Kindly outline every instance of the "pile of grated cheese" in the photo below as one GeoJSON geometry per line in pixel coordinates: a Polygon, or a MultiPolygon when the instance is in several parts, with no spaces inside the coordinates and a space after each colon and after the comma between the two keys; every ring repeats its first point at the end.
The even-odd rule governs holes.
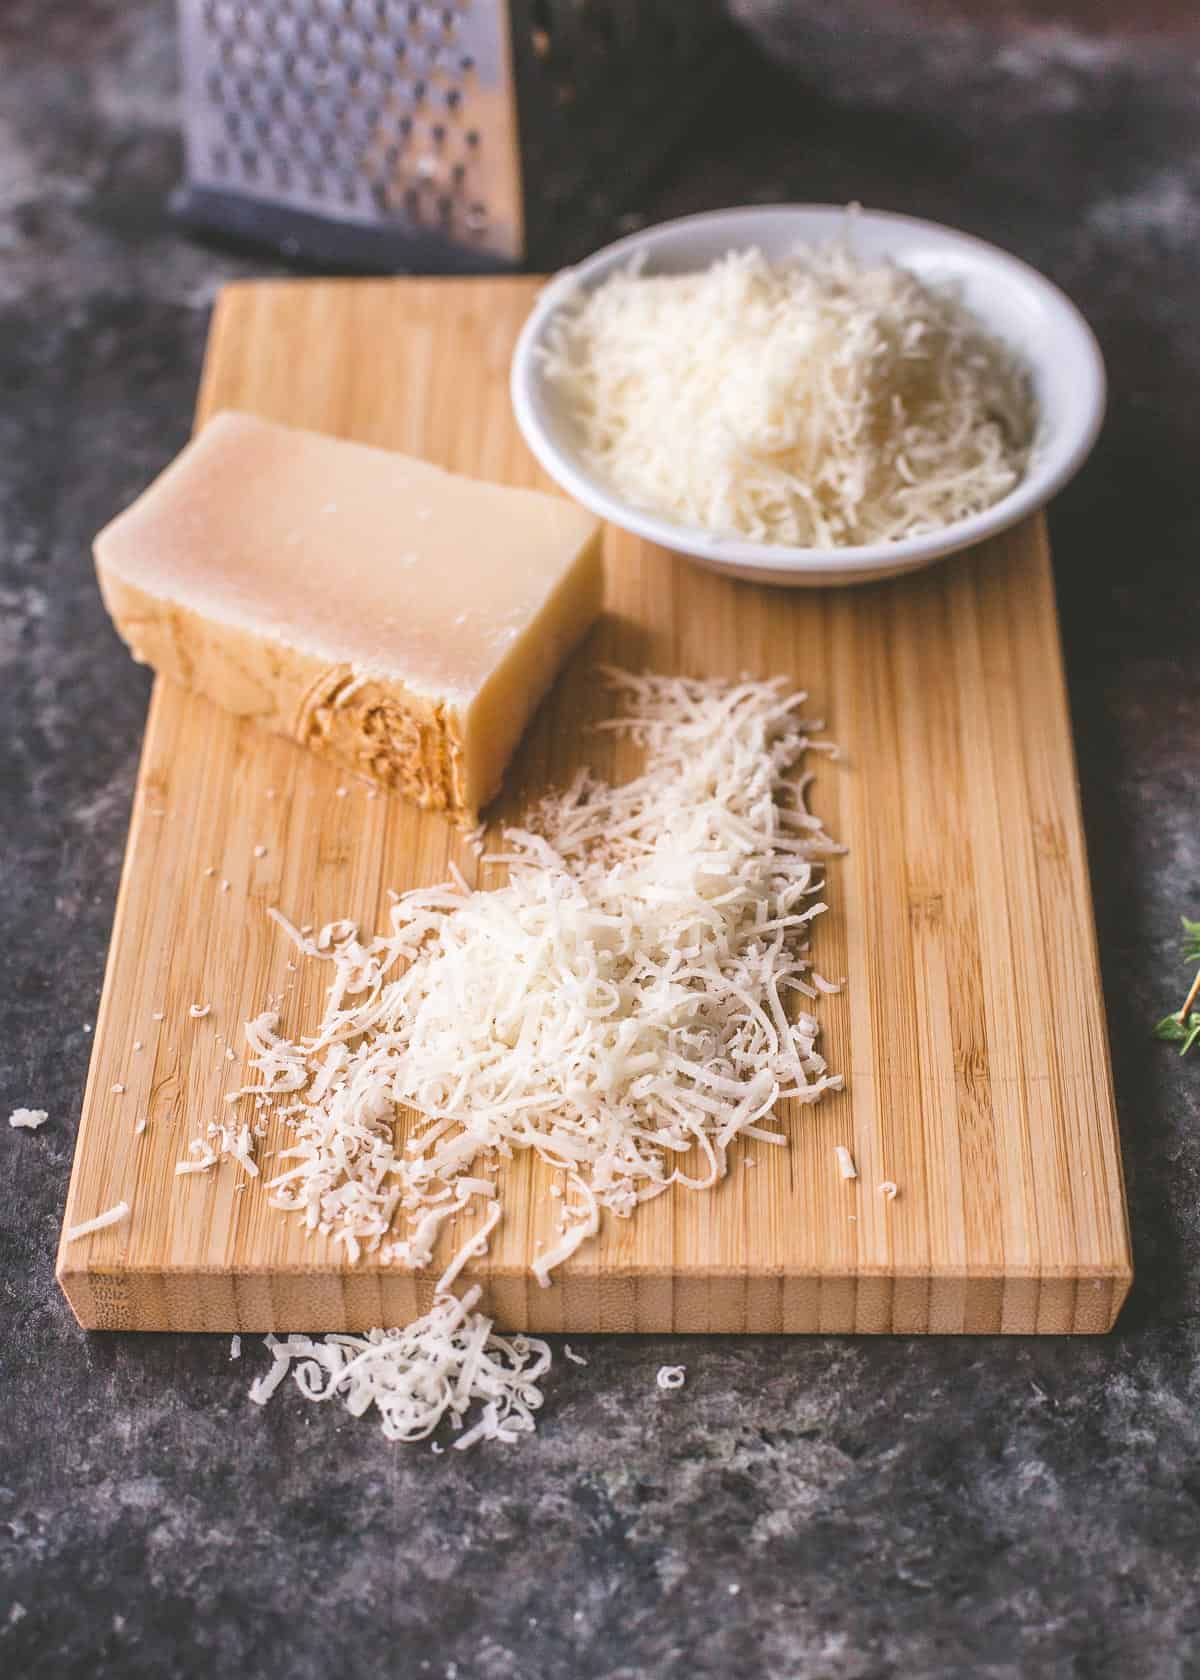
{"type": "MultiPolygon", "coordinates": [[[[231,1095],[276,1096],[294,1136],[267,1188],[272,1201],[359,1257],[365,1250],[412,1269],[429,1264],[441,1227],[475,1201],[494,1202],[496,1162],[528,1148],[564,1174],[560,1240],[531,1263],[540,1282],[598,1228],[603,1210],[622,1218],[673,1184],[704,1190],[723,1177],[734,1140],[786,1141],[769,1123],[780,1099],[810,1103],[839,1083],[817,1050],[818,1020],[790,1003],[833,988],[808,969],[805,930],[821,911],[817,862],[836,848],[803,803],[808,779],[790,775],[813,742],[780,682],[720,683],[612,672],[627,713],[605,727],[634,734],[645,748],[645,770],[619,787],[582,774],[566,793],[543,802],[527,828],[506,831],[507,885],[475,892],[462,880],[394,897],[388,932],[364,942],[350,922],[333,922],[310,940],[277,915],[302,952],[333,967],[324,1018],[311,1036],[288,1040],[269,1011],[245,1028],[253,1066],[263,1082],[231,1095]],[[402,1146],[396,1123],[406,1108],[418,1118],[402,1146]]],[[[437,1287],[447,1291],[502,1214],[498,1202],[446,1267],[437,1287]]]]}
{"type": "Polygon", "coordinates": [[[1029,459],[1037,419],[1028,374],[949,288],[926,282],[891,261],[868,265],[856,258],[847,238],[771,265],[758,249],[732,251],[701,273],[647,277],[636,261],[581,297],[570,298],[549,324],[544,372],[568,404],[587,465],[626,501],[714,535],[821,549],[880,543],[932,532],[988,508],[1018,485],[1029,459]]]}
{"type": "Polygon", "coordinates": [[[265,1406],[290,1370],[301,1393],[312,1402],[339,1399],[353,1417],[376,1407],[382,1431],[389,1440],[412,1443],[430,1437],[447,1416],[459,1434],[454,1447],[465,1450],[481,1440],[513,1441],[536,1428],[534,1414],[544,1400],[538,1381],[549,1367],[552,1353],[544,1341],[519,1335],[507,1338],[494,1334],[491,1320],[476,1310],[481,1291],[477,1286],[461,1298],[441,1297],[429,1313],[402,1329],[374,1330],[363,1336],[330,1334],[319,1340],[295,1333],[282,1340],[269,1335],[265,1341],[272,1355],[272,1367],[250,1387],[250,1399],[265,1406]],[[480,1407],[478,1419],[464,1430],[464,1419],[472,1405],[480,1407]]]}

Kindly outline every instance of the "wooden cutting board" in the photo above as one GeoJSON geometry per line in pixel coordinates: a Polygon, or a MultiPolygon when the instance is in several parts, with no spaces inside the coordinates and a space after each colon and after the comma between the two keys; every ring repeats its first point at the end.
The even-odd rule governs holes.
{"type": "MultiPolygon", "coordinates": [[[[829,913],[815,925],[815,961],[847,987],[820,1004],[825,1054],[847,1077],[845,1093],[782,1116],[791,1147],[750,1146],[715,1193],[674,1192],[604,1230],[540,1290],[527,1271],[534,1243],[555,1233],[549,1174],[527,1158],[506,1171],[506,1215],[476,1273],[501,1324],[555,1330],[1070,1332],[1107,1330],[1130,1288],[1131,1261],[1096,945],[1044,525],[1037,522],[909,580],[838,592],[790,592],[728,582],[619,532],[609,532],[607,613],[532,724],[496,816],[503,821],[588,756],[602,774],[626,773],[611,742],[584,729],[606,706],[592,672],[597,660],[697,675],[785,674],[805,690],[844,756],[818,761],[813,806],[850,850],[828,868],[829,913]],[[860,1177],[840,1178],[835,1145],[851,1148],[860,1177]]],[[[321,975],[287,968],[292,953],[265,910],[277,904],[296,922],[381,921],[387,890],[443,880],[450,857],[473,879],[497,880],[445,825],[160,681],[154,690],[65,1218],[68,1227],[126,1199],[130,1220],[60,1248],[58,1278],[85,1327],[223,1330],[355,1329],[405,1321],[427,1305],[440,1262],[415,1279],[369,1262],[352,1269],[322,1240],[312,1241],[233,1165],[181,1179],[173,1167],[241,1078],[241,1023],[286,991],[285,1023],[311,1025],[319,1010],[321,975]]],[[[511,420],[506,386],[510,349],[536,289],[534,280],[249,283],[225,290],[215,312],[197,420],[227,406],[422,455],[452,469],[518,485],[541,482],[511,420]]]]}

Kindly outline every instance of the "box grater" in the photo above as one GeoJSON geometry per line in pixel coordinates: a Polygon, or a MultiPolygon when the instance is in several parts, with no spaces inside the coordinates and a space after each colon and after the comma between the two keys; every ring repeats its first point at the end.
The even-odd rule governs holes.
{"type": "Polygon", "coordinates": [[[580,254],[693,117],[721,71],[728,28],[720,0],[466,0],[434,5],[396,0],[179,0],[187,173],[173,205],[189,225],[318,265],[348,268],[486,270],[532,264],[549,268],[580,254]]]}

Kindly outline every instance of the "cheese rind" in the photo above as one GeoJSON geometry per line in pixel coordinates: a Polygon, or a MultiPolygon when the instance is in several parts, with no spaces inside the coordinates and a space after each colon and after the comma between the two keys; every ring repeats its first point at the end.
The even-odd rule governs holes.
{"type": "Polygon", "coordinates": [[[226,412],[218,416],[136,502],[101,532],[94,543],[98,575],[107,608],[134,656],[168,677],[429,807],[467,820],[491,799],[531,713],[599,610],[603,590],[599,527],[593,518],[562,498],[482,483],[385,451],[226,412]]]}

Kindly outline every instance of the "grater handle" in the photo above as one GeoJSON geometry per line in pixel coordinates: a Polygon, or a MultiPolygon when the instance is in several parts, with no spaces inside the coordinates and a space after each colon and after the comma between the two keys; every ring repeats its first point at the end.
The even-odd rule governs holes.
{"type": "Polygon", "coordinates": [[[408,229],[399,244],[394,228],[384,224],[345,223],[266,200],[185,184],[173,191],[168,206],[173,217],[191,233],[225,247],[253,251],[270,250],[287,263],[326,273],[422,273],[455,275],[515,273],[518,264],[489,251],[464,247],[430,229],[408,229]]]}

